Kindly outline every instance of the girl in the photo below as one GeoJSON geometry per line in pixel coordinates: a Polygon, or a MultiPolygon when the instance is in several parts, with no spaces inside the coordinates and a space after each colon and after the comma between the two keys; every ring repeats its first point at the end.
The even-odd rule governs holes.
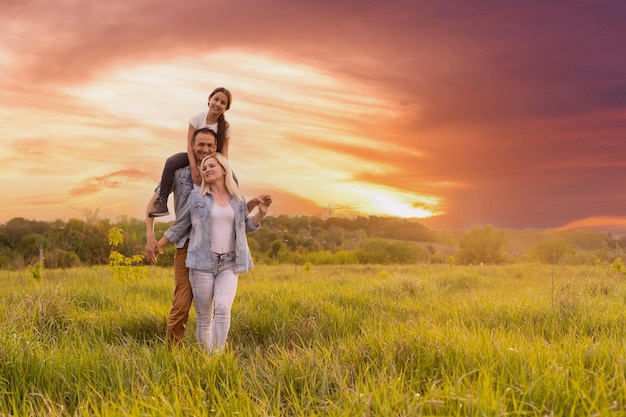
{"type": "Polygon", "coordinates": [[[224,114],[230,107],[232,100],[232,96],[229,90],[223,87],[218,87],[208,96],[208,110],[202,112],[195,115],[190,118],[187,138],[187,152],[178,153],[167,159],[162,175],[159,194],[158,198],[155,200],[153,210],[147,214],[151,217],[157,217],[169,215],[167,204],[168,200],[168,196],[171,191],[174,179],[174,174],[177,169],[190,165],[193,183],[200,185],[201,176],[196,165],[191,142],[194,132],[198,129],[205,127],[211,128],[216,133],[217,143],[217,150],[228,159],[228,155],[230,136],[230,125],[225,119],[224,114]]]}

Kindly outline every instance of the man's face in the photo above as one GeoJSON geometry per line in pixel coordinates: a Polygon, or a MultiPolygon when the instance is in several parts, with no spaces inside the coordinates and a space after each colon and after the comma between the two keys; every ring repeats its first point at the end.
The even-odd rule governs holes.
{"type": "Polygon", "coordinates": [[[211,134],[207,133],[201,133],[196,136],[193,146],[194,153],[196,158],[197,164],[200,164],[203,159],[208,155],[212,153],[216,152],[216,141],[215,137],[211,134]]]}

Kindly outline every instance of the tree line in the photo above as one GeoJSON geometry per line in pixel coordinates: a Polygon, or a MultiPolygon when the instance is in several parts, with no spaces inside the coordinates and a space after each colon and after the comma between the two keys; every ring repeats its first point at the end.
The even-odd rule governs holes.
{"type": "MultiPolygon", "coordinates": [[[[257,262],[266,263],[360,264],[425,263],[431,262],[472,264],[513,262],[522,260],[550,263],[589,263],[610,262],[620,255],[626,246],[626,236],[614,238],[611,234],[597,231],[562,231],[544,230],[523,232],[497,229],[490,226],[479,226],[463,231],[431,231],[416,220],[392,217],[372,216],[354,218],[280,215],[266,217],[261,228],[248,236],[251,251],[257,262]]],[[[145,253],[145,221],[123,217],[115,221],[89,216],[85,219],[56,220],[50,222],[33,220],[17,217],[0,226],[0,269],[19,269],[43,260],[45,268],[67,268],[80,265],[87,266],[108,264],[112,248],[107,236],[112,227],[120,229],[124,235],[123,243],[115,250],[128,257],[145,253]]],[[[174,248],[169,246],[159,260],[159,265],[172,266],[174,248]]],[[[172,222],[157,222],[155,226],[156,235],[160,237],[172,222]]]]}

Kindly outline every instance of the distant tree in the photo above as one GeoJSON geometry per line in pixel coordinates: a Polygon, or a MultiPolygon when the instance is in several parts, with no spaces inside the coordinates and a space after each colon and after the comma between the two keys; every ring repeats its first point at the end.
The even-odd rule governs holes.
{"type": "Polygon", "coordinates": [[[87,261],[86,250],[84,244],[83,245],[86,232],[86,225],[83,220],[75,219],[71,219],[64,225],[64,234],[68,241],[68,245],[66,247],[60,246],[61,248],[75,252],[82,261],[87,261]]]}
{"type": "Polygon", "coordinates": [[[12,248],[13,246],[8,236],[4,230],[0,230],[0,247],[12,248]]]}
{"type": "Polygon", "coordinates": [[[362,264],[403,264],[416,263],[420,261],[425,262],[429,257],[428,251],[415,243],[398,241],[387,241],[380,239],[367,239],[356,251],[357,261],[362,264]]]}
{"type": "MultiPolygon", "coordinates": [[[[145,249],[145,220],[141,220],[125,217],[127,216],[123,216],[116,222],[115,226],[124,230],[124,239],[122,244],[117,249],[118,251],[126,256],[131,256],[138,253],[143,253],[145,249]]],[[[162,237],[162,233],[157,235],[162,237]]]]}
{"type": "Polygon", "coordinates": [[[561,262],[568,253],[574,252],[574,248],[569,242],[564,239],[557,239],[559,238],[541,242],[530,250],[531,258],[542,263],[551,264],[557,264],[561,262]]]}
{"type": "MultiPolygon", "coordinates": [[[[262,228],[250,236],[251,248],[257,258],[275,262],[298,262],[308,255],[320,253],[320,259],[331,257],[339,259],[331,262],[348,263],[356,259],[356,254],[369,239],[378,239],[385,242],[381,247],[384,262],[413,262],[433,255],[433,246],[430,253],[413,242],[439,242],[439,234],[435,235],[416,221],[398,218],[373,216],[352,218],[345,217],[295,216],[280,215],[264,217],[262,228]]],[[[73,265],[103,265],[108,263],[110,248],[107,238],[108,231],[113,227],[124,229],[124,239],[115,249],[126,258],[145,251],[145,221],[122,217],[115,222],[100,218],[98,210],[85,210],[83,219],[56,220],[51,222],[36,221],[18,217],[0,226],[0,268],[20,268],[39,260],[43,253],[46,268],[67,267],[73,265]]],[[[169,245],[159,263],[163,265],[172,265],[174,247],[169,245]]],[[[156,222],[155,235],[160,236],[172,223],[156,222]]],[[[377,259],[374,252],[365,247],[367,254],[363,259],[377,259]]]]}
{"type": "Polygon", "coordinates": [[[581,249],[588,250],[594,250],[612,248],[615,246],[615,242],[610,235],[596,231],[588,231],[572,230],[564,232],[563,238],[570,242],[575,246],[581,249]]]}
{"type": "Polygon", "coordinates": [[[11,265],[11,258],[8,256],[4,254],[0,253],[0,269],[5,269],[10,267],[11,265]]]}
{"type": "Polygon", "coordinates": [[[506,232],[494,229],[490,226],[484,227],[475,227],[464,233],[461,237],[459,244],[459,252],[456,259],[461,263],[469,264],[490,263],[498,263],[502,261],[503,257],[503,249],[507,241],[506,232]]]}
{"type": "Polygon", "coordinates": [[[109,260],[109,253],[108,232],[110,225],[108,220],[101,220],[95,223],[85,223],[85,232],[82,241],[83,254],[84,258],[81,255],[81,259],[89,265],[101,265],[108,264],[109,260]]]}
{"type": "Polygon", "coordinates": [[[286,247],[284,243],[280,240],[274,240],[276,241],[272,242],[270,251],[268,255],[269,255],[269,257],[273,259],[277,257],[281,252],[285,252],[286,251],[286,247]]]}
{"type": "Polygon", "coordinates": [[[285,233],[284,233],[282,237],[282,241],[284,242],[287,249],[287,250],[291,251],[295,251],[297,247],[297,239],[296,235],[292,235],[291,233],[287,232],[285,233]]]}
{"type": "Polygon", "coordinates": [[[40,252],[43,242],[44,236],[38,233],[30,233],[22,236],[19,243],[17,247],[18,252],[21,253],[24,258],[28,263],[32,263],[36,262],[39,258],[40,252]]]}
{"type": "Polygon", "coordinates": [[[4,226],[4,232],[7,236],[10,242],[14,245],[18,244],[22,239],[23,236],[30,234],[38,234],[42,235],[46,233],[50,227],[46,222],[32,221],[20,217],[9,220],[4,226]]]}
{"type": "Polygon", "coordinates": [[[47,268],[64,268],[62,269],[78,266],[80,265],[80,259],[77,254],[73,252],[60,249],[55,249],[44,253],[44,266],[47,268]]]}

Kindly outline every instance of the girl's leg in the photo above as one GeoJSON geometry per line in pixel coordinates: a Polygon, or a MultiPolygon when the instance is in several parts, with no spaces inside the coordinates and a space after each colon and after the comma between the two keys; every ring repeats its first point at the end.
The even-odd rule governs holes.
{"type": "Polygon", "coordinates": [[[173,155],[168,158],[165,163],[162,175],[159,196],[167,200],[169,195],[172,190],[175,175],[175,171],[178,169],[183,168],[189,165],[189,161],[188,156],[186,152],[182,152],[173,155]]]}
{"type": "Polygon", "coordinates": [[[167,204],[168,196],[172,190],[175,176],[175,171],[189,165],[188,157],[186,152],[175,154],[168,158],[165,163],[161,179],[159,191],[159,195],[154,204],[154,210],[148,214],[151,217],[156,217],[169,214],[167,204]]]}
{"type": "Polygon", "coordinates": [[[196,335],[199,345],[207,352],[211,352],[214,343],[211,330],[211,326],[213,317],[214,283],[215,277],[212,272],[203,270],[190,269],[189,274],[189,278],[192,289],[194,303],[196,311],[197,320],[196,327],[196,335]]]}
{"type": "Polygon", "coordinates": [[[214,284],[214,315],[213,319],[214,335],[213,340],[214,344],[213,348],[217,350],[223,350],[229,331],[231,320],[231,309],[236,293],[238,281],[238,276],[234,271],[234,261],[232,266],[226,269],[221,270],[215,277],[214,284]]]}

